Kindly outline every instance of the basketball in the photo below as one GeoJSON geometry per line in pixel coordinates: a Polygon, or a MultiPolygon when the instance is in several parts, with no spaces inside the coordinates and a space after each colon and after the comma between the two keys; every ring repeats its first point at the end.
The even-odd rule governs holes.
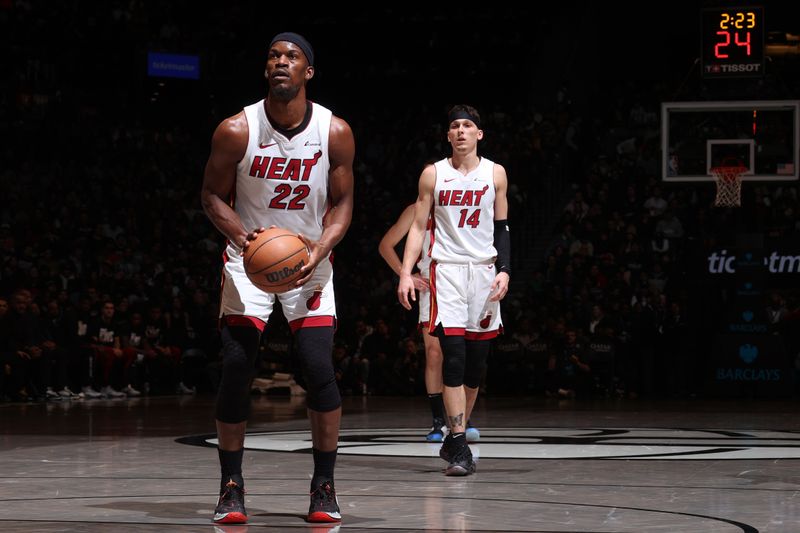
{"type": "Polygon", "coordinates": [[[294,282],[302,277],[301,268],[309,262],[309,253],[303,241],[294,233],[286,229],[278,228],[272,228],[264,231],[251,241],[244,253],[244,266],[246,274],[252,283],[263,291],[271,293],[282,293],[294,287],[294,282]]]}

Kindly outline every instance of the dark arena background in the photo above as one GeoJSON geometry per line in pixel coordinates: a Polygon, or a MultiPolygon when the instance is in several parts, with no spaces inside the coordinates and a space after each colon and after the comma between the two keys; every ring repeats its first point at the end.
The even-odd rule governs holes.
{"type": "Polygon", "coordinates": [[[258,2],[55,2],[0,0],[0,158],[0,498],[0,526],[5,531],[198,531],[238,533],[266,531],[799,532],[800,528],[800,428],[796,420],[800,390],[800,8],[790,2],[665,2],[630,5],[566,1],[523,6],[387,5],[356,8],[258,2]],[[277,311],[264,334],[245,447],[248,525],[213,525],[218,477],[213,407],[220,374],[218,316],[223,239],[200,208],[200,188],[215,126],[266,95],[265,62],[270,38],[282,30],[302,33],[314,45],[316,70],[307,95],[350,123],[356,140],[355,206],[351,228],[335,250],[337,326],[333,357],[344,405],[335,485],[344,518],[339,526],[306,525],[311,449],[303,386],[288,325],[277,311]],[[504,334],[494,342],[472,422],[481,432],[476,476],[444,477],[437,444],[425,442],[430,417],[424,382],[424,353],[415,310],[407,313],[396,300],[397,279],[378,254],[378,240],[415,196],[422,165],[449,154],[446,117],[449,107],[463,102],[479,109],[485,135],[478,152],[507,167],[513,274],[509,293],[502,303],[504,334]],[[114,337],[147,339],[152,354],[124,353],[124,365],[100,365],[114,337]]]}

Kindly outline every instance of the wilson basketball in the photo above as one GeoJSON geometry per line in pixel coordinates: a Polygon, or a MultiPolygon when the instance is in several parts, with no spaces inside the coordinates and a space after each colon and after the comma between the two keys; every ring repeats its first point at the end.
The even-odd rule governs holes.
{"type": "Polygon", "coordinates": [[[299,270],[309,262],[309,253],[304,243],[293,233],[288,230],[280,228],[272,228],[264,231],[251,241],[243,256],[245,272],[252,283],[265,292],[274,293],[282,293],[294,287],[294,282],[303,276],[299,270]]]}

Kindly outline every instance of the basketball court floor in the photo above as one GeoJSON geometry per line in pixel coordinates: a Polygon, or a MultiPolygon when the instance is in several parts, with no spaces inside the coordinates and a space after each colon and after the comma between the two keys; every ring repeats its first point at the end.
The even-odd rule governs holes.
{"type": "Polygon", "coordinates": [[[245,526],[214,526],[211,521],[219,478],[213,431],[213,397],[181,397],[0,405],[0,529],[4,532],[207,532],[211,533],[476,531],[487,532],[695,532],[800,533],[800,440],[796,402],[715,401],[655,402],[616,400],[597,402],[562,401],[539,398],[480,398],[473,420],[483,433],[472,451],[479,457],[477,474],[462,478],[444,477],[437,445],[423,442],[429,418],[426,398],[346,397],[342,428],[335,484],[344,519],[339,528],[304,523],[312,464],[303,397],[254,397],[254,417],[246,439],[245,475],[250,523],[245,526]]]}

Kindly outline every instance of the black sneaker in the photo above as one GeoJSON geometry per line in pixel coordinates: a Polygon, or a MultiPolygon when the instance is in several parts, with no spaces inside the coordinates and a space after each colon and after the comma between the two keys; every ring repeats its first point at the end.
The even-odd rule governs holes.
{"type": "Polygon", "coordinates": [[[466,427],[465,432],[466,438],[468,443],[478,442],[480,439],[480,432],[477,428],[473,427],[470,421],[468,421],[466,427]]]}
{"type": "Polygon", "coordinates": [[[476,466],[470,449],[468,445],[464,445],[460,450],[453,451],[448,461],[449,462],[448,466],[445,470],[445,475],[450,476],[464,476],[472,474],[476,471],[476,466]]]}
{"type": "Polygon", "coordinates": [[[450,463],[450,459],[453,454],[453,450],[454,440],[452,434],[448,434],[444,439],[441,447],[439,453],[440,458],[450,463]]]}
{"type": "Polygon", "coordinates": [[[244,504],[244,488],[231,479],[225,486],[221,492],[215,512],[213,520],[217,523],[232,524],[242,524],[247,522],[247,516],[244,504]]]}
{"type": "Polygon", "coordinates": [[[432,428],[426,436],[426,440],[429,442],[442,442],[444,438],[447,427],[445,424],[444,420],[440,419],[434,418],[432,424],[432,428]]]}
{"type": "Polygon", "coordinates": [[[341,520],[340,510],[333,483],[329,481],[325,481],[310,494],[310,505],[307,520],[309,522],[337,522],[341,520]]]}

